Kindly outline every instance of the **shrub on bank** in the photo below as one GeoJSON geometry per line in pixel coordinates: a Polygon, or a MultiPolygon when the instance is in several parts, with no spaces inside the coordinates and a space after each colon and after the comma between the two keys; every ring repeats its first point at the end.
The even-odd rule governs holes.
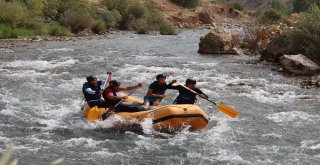
{"type": "Polygon", "coordinates": [[[126,29],[132,29],[136,30],[139,33],[145,33],[143,32],[144,30],[146,34],[149,31],[151,26],[148,25],[148,10],[142,3],[138,2],[134,3],[135,4],[130,5],[126,13],[123,17],[122,27],[123,27],[126,29]],[[137,27],[139,26],[143,26],[141,28],[137,27]]]}
{"type": "Polygon", "coordinates": [[[147,15],[147,11],[146,7],[141,3],[139,2],[137,3],[132,4],[128,9],[127,14],[127,15],[131,15],[134,16],[135,19],[143,18],[147,15]]]}
{"type": "Polygon", "coordinates": [[[320,64],[320,31],[320,10],[318,6],[314,5],[306,12],[301,14],[301,15],[298,20],[298,21],[292,29],[288,29],[286,33],[289,39],[291,47],[296,49],[297,51],[302,53],[319,64],[320,64]]]}
{"type": "Polygon", "coordinates": [[[47,23],[48,22],[59,22],[64,13],[69,10],[80,10],[84,12],[89,14],[92,18],[94,15],[95,8],[86,0],[46,0],[42,2],[44,3],[43,11],[43,16],[47,23]]]}
{"type": "Polygon", "coordinates": [[[133,4],[134,0],[103,0],[102,3],[103,4],[107,7],[108,10],[113,11],[111,10],[115,10],[119,11],[119,12],[123,17],[127,12],[127,11],[132,4],[133,4]]]}
{"type": "Polygon", "coordinates": [[[43,19],[42,18],[42,13],[43,5],[42,0],[38,0],[18,1],[8,1],[0,0],[0,23],[6,24],[11,26],[12,27],[20,27],[37,28],[36,31],[40,29],[45,29],[42,26],[43,19]]]}
{"type": "Polygon", "coordinates": [[[49,25],[48,30],[48,34],[54,36],[66,36],[70,35],[71,32],[70,31],[68,28],[61,26],[58,24],[56,23],[52,23],[54,24],[49,25]]]}
{"type": "Polygon", "coordinates": [[[98,20],[94,22],[92,28],[91,27],[92,32],[96,33],[94,34],[99,34],[104,32],[106,31],[106,27],[104,21],[102,20],[98,20]]]}
{"type": "Polygon", "coordinates": [[[90,14],[84,11],[80,10],[67,10],[62,16],[60,19],[60,22],[65,26],[70,28],[73,33],[79,33],[79,32],[84,30],[90,28],[93,22],[93,18],[90,15],[90,14]]]}
{"type": "Polygon", "coordinates": [[[175,29],[173,25],[168,22],[164,21],[160,24],[159,30],[161,35],[175,35],[177,34],[175,29]]]}
{"type": "Polygon", "coordinates": [[[21,3],[17,1],[9,2],[3,1],[5,0],[0,0],[0,23],[2,23],[15,27],[19,24],[21,24],[25,18],[25,14],[27,10],[26,6],[25,6],[21,3]]]}
{"type": "Polygon", "coordinates": [[[103,11],[99,11],[97,14],[98,19],[99,19],[103,20],[106,27],[107,28],[115,28],[119,26],[119,23],[121,20],[122,19],[120,13],[116,10],[111,11],[107,10],[103,11]]]}
{"type": "Polygon", "coordinates": [[[172,2],[180,6],[187,8],[195,8],[199,6],[200,2],[200,0],[169,0],[172,2]]]}
{"type": "Polygon", "coordinates": [[[137,34],[145,34],[150,33],[148,32],[152,29],[151,28],[147,22],[147,20],[145,19],[140,18],[142,19],[136,19],[130,22],[129,26],[130,28],[130,30],[135,30],[135,31],[139,33],[137,34]]]}
{"type": "MultiPolygon", "coordinates": [[[[164,19],[155,7],[156,6],[153,1],[131,0],[125,0],[121,1],[122,3],[118,1],[110,0],[104,0],[103,3],[108,10],[113,12],[113,16],[115,17],[118,22],[121,29],[130,30],[134,30],[138,32],[139,33],[147,33],[152,30],[159,30],[160,26],[164,19]],[[116,15],[115,11],[118,11],[116,15]]],[[[108,22],[109,20],[113,20],[113,17],[107,16],[102,16],[105,18],[99,17],[108,22]]],[[[104,14],[108,16],[108,13],[104,14]]]]}
{"type": "Polygon", "coordinates": [[[8,38],[17,38],[19,36],[31,36],[36,35],[33,30],[25,28],[12,28],[11,26],[3,24],[0,24],[0,37],[1,39],[8,38]]]}

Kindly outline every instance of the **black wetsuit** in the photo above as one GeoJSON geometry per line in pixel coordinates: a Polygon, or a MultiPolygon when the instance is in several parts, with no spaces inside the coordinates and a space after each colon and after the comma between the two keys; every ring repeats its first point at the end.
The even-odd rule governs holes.
{"type": "MultiPolygon", "coordinates": [[[[176,86],[172,86],[172,84],[168,84],[168,89],[174,89],[179,91],[179,95],[177,97],[174,102],[174,104],[194,104],[197,99],[195,94],[187,89],[186,89],[180,85],[176,86]]],[[[197,88],[193,89],[193,90],[199,94],[203,94],[205,95],[200,89],[197,88]]],[[[207,98],[207,95],[206,96],[207,98]]]]}

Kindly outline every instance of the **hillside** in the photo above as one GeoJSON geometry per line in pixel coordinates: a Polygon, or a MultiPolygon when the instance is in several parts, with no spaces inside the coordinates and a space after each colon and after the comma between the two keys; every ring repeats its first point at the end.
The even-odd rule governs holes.
{"type": "Polygon", "coordinates": [[[237,11],[231,10],[226,5],[216,2],[202,1],[201,5],[195,9],[188,9],[180,7],[168,1],[158,0],[154,0],[156,7],[164,17],[171,22],[176,26],[180,28],[195,28],[206,24],[225,23],[231,23],[238,24],[248,19],[248,17],[242,13],[237,11]]]}
{"type": "MultiPolygon", "coordinates": [[[[168,0],[153,0],[156,8],[166,20],[170,21],[174,25],[179,28],[195,28],[222,23],[240,24],[244,22],[248,22],[250,19],[248,16],[238,11],[231,10],[227,5],[214,1],[206,0],[202,0],[200,5],[195,9],[190,9],[181,7],[176,5],[172,3],[168,0]]],[[[98,4],[102,0],[88,0],[92,3],[98,4]]]]}

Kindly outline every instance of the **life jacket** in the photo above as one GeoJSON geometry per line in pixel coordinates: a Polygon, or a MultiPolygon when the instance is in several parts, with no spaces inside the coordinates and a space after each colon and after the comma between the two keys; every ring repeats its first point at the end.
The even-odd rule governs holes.
{"type": "Polygon", "coordinates": [[[193,93],[183,88],[184,89],[180,88],[182,89],[179,89],[179,94],[176,99],[175,98],[174,104],[194,104],[197,99],[196,98],[196,94],[193,93]]]}
{"type": "Polygon", "coordinates": [[[121,99],[111,100],[107,97],[107,95],[108,93],[106,92],[111,90],[114,96],[118,96],[117,92],[112,89],[114,88],[110,87],[109,87],[105,89],[103,93],[103,97],[106,103],[113,105],[117,104],[120,100],[121,102],[121,99]]]}
{"type": "Polygon", "coordinates": [[[94,86],[87,82],[83,84],[82,92],[83,92],[85,99],[88,103],[91,102],[97,101],[101,99],[100,98],[99,92],[101,89],[101,87],[100,87],[102,83],[102,81],[97,81],[97,86],[94,86]],[[87,88],[91,88],[94,92],[95,90],[95,94],[89,94],[86,90],[87,88]]]}

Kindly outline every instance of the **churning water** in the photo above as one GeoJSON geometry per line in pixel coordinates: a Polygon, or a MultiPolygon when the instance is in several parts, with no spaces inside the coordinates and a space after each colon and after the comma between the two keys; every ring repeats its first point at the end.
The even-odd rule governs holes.
{"type": "MultiPolygon", "coordinates": [[[[128,32],[121,32],[111,35],[106,38],[96,38],[83,40],[24,43],[18,47],[0,48],[0,97],[0,149],[2,153],[8,143],[13,142],[15,146],[12,157],[20,159],[19,164],[47,164],[61,157],[65,157],[65,164],[212,164],[320,164],[320,89],[305,89],[300,86],[296,78],[288,77],[273,71],[271,66],[246,64],[254,57],[243,56],[223,56],[199,55],[197,51],[200,36],[206,34],[208,30],[188,30],[181,32],[178,36],[138,35],[128,32]],[[145,86],[134,93],[134,96],[142,98],[146,92],[148,84],[154,80],[156,74],[163,73],[168,75],[167,82],[174,78],[183,83],[186,78],[194,78],[198,81],[197,86],[203,90],[211,99],[228,105],[239,111],[238,118],[232,119],[220,112],[212,105],[203,100],[199,100],[198,104],[210,115],[211,120],[206,128],[197,132],[183,131],[174,135],[152,132],[150,119],[142,122],[144,134],[112,128],[112,121],[106,121],[94,123],[87,123],[83,118],[80,108],[83,97],[81,91],[82,85],[85,81],[85,77],[92,74],[104,80],[106,69],[112,69],[114,77],[125,85],[131,85],[140,82],[145,82],[145,86]]],[[[172,103],[177,94],[173,91],[168,91],[168,97],[163,100],[164,104],[172,103]]]]}

